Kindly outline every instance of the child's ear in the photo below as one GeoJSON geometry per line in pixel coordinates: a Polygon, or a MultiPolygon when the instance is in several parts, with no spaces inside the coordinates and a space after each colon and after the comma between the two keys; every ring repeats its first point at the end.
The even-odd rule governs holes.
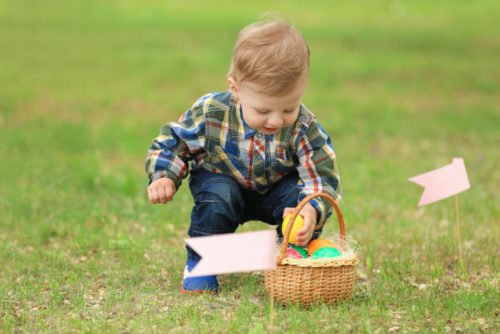
{"type": "Polygon", "coordinates": [[[228,77],[227,81],[229,85],[231,92],[238,100],[239,98],[239,92],[236,80],[232,77],[228,77]]]}

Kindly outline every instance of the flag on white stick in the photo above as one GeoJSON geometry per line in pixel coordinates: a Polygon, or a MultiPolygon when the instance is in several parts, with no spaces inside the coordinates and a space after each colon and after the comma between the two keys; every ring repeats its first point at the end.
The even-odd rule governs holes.
{"type": "Polygon", "coordinates": [[[410,181],[422,186],[425,188],[417,206],[421,206],[432,203],[464,191],[470,188],[470,185],[463,158],[454,158],[451,164],[445,166],[423,174],[408,179],[410,181]]]}
{"type": "Polygon", "coordinates": [[[265,230],[256,232],[234,233],[202,237],[197,237],[185,239],[187,245],[200,255],[201,259],[189,274],[190,277],[248,271],[276,269],[276,248],[277,242],[276,231],[272,230],[265,230]]]}

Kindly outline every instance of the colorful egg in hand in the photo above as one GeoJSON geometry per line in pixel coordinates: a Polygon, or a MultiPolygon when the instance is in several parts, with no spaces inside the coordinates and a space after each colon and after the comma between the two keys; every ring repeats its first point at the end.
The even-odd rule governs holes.
{"type": "Polygon", "coordinates": [[[314,252],[311,258],[312,259],[321,259],[332,258],[340,256],[341,254],[337,249],[330,247],[319,248],[316,252],[314,252]]]}
{"type": "MultiPolygon", "coordinates": [[[[293,243],[293,245],[296,241],[297,232],[304,226],[304,221],[302,216],[301,215],[297,215],[294,223],[293,224],[292,229],[290,233],[289,239],[289,243],[293,243]]],[[[283,236],[284,236],[290,219],[292,214],[290,212],[284,219],[282,225],[282,230],[283,236]]]]}

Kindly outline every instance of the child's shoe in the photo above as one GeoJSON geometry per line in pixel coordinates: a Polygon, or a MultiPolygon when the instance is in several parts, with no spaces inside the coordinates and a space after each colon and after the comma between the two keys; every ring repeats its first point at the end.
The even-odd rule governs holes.
{"type": "Polygon", "coordinates": [[[181,289],[181,293],[186,293],[191,294],[202,293],[217,294],[219,285],[216,275],[208,276],[188,277],[188,273],[192,270],[197,263],[192,260],[188,260],[184,271],[184,275],[183,284],[181,289]]]}

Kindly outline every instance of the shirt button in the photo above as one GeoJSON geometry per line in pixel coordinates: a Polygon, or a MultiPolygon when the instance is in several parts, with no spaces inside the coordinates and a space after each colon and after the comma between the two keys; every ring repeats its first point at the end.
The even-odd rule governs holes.
{"type": "Polygon", "coordinates": [[[258,133],[257,136],[257,138],[262,138],[263,136],[263,134],[262,133],[258,133]]]}

